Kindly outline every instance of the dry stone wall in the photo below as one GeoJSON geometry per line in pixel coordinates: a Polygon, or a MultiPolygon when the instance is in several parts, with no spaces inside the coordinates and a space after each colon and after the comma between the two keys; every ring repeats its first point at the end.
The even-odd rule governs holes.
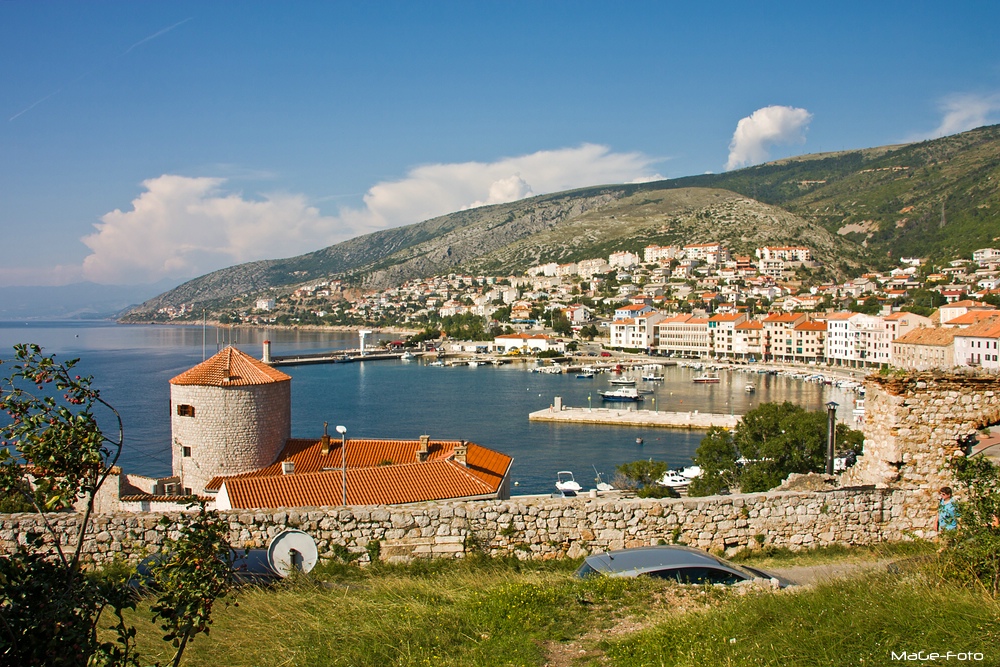
{"type": "Polygon", "coordinates": [[[994,373],[965,374],[916,373],[904,376],[871,376],[866,379],[864,451],[857,464],[843,476],[842,483],[848,485],[874,485],[882,487],[921,489],[930,497],[940,486],[951,483],[944,465],[949,457],[954,455],[963,439],[984,427],[1000,422],[1000,376],[994,373]]]}
{"type": "MultiPolygon", "coordinates": [[[[593,552],[662,543],[679,543],[728,552],[767,545],[797,549],[832,544],[858,545],[932,536],[936,527],[936,507],[921,494],[906,490],[846,489],[812,493],[778,492],[684,499],[626,499],[611,497],[564,499],[523,496],[501,501],[455,501],[387,507],[364,507],[222,512],[229,522],[231,543],[240,548],[266,548],[270,539],[285,529],[301,529],[314,537],[323,557],[332,557],[345,548],[366,561],[370,541],[378,540],[382,559],[394,561],[435,557],[459,558],[473,550],[528,559],[576,557],[593,552]]],[[[167,534],[157,523],[163,514],[97,515],[83,547],[90,561],[105,562],[119,555],[134,559],[157,550],[167,534]]],[[[0,519],[0,551],[9,552],[31,532],[43,534],[40,519],[31,515],[7,515],[0,519]]],[[[68,547],[78,515],[51,515],[63,538],[68,547]]]]}

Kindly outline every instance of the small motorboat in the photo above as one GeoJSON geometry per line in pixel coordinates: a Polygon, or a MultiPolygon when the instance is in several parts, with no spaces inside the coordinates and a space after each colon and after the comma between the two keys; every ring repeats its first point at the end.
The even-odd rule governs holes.
{"type": "Polygon", "coordinates": [[[611,392],[598,392],[604,401],[631,402],[636,402],[644,400],[642,395],[637,391],[635,387],[619,387],[611,392]]]}
{"type": "Polygon", "coordinates": [[[744,388],[745,393],[746,393],[750,394],[755,392],[756,390],[755,386],[751,383],[747,383],[744,388]]]}
{"type": "Polygon", "coordinates": [[[634,379],[622,376],[624,377],[619,377],[613,378],[609,381],[611,385],[627,387],[630,386],[634,386],[636,383],[634,379]]]}
{"type": "Polygon", "coordinates": [[[641,376],[643,381],[652,382],[657,382],[664,381],[664,376],[656,374],[644,374],[641,376]]]}
{"type": "Polygon", "coordinates": [[[575,481],[573,473],[570,471],[559,471],[557,474],[556,489],[560,492],[564,494],[572,493],[574,495],[583,489],[581,485],[575,481]]]}
{"type": "Polygon", "coordinates": [[[718,375],[705,374],[694,377],[692,381],[695,383],[706,384],[713,384],[720,383],[720,379],[718,375]]]}
{"type": "Polygon", "coordinates": [[[659,485],[677,489],[686,487],[691,483],[691,479],[681,474],[674,471],[667,471],[656,483],[659,485]]]}
{"type": "Polygon", "coordinates": [[[586,371],[578,374],[576,376],[577,379],[592,379],[595,377],[595,373],[592,371],[586,371]]]}
{"type": "Polygon", "coordinates": [[[401,354],[400,359],[404,361],[411,361],[417,358],[413,353],[407,350],[401,354]]]}

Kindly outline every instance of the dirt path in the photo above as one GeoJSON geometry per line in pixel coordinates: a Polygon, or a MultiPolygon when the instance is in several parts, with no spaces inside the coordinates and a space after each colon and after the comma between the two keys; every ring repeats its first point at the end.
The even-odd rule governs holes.
{"type": "Polygon", "coordinates": [[[767,568],[768,571],[796,585],[807,585],[845,578],[869,572],[878,569],[885,569],[891,561],[886,559],[876,561],[847,561],[809,566],[800,566],[785,568],[767,568]]]}

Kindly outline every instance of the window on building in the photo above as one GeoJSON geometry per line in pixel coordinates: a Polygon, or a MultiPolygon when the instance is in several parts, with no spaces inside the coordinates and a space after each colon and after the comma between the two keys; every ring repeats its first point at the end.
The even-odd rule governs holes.
{"type": "Polygon", "coordinates": [[[185,457],[191,457],[191,447],[189,446],[182,446],[182,456],[185,457]]]}
{"type": "Polygon", "coordinates": [[[190,405],[182,404],[177,405],[177,415],[184,417],[195,417],[195,410],[194,406],[190,405]]]}

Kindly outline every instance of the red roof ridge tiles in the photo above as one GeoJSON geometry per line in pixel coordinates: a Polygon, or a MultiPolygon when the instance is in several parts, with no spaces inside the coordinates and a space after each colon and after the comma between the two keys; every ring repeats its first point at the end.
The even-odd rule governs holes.
{"type": "Polygon", "coordinates": [[[289,381],[291,377],[254,358],[232,346],[228,346],[203,362],[176,376],[169,381],[171,385],[191,385],[225,387],[250,386],[289,381]]]}

